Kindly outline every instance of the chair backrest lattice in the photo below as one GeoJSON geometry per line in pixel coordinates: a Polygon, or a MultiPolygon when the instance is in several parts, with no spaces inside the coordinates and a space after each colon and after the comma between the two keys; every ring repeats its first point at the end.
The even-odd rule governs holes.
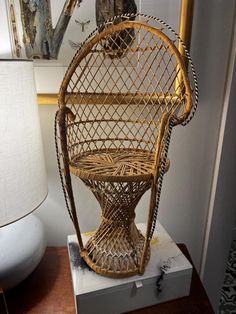
{"type": "MultiPolygon", "coordinates": [[[[90,151],[104,149],[117,149],[128,148],[145,150],[155,152],[158,133],[161,120],[165,113],[175,116],[177,123],[182,123],[188,117],[193,105],[193,95],[185,63],[188,58],[187,54],[181,57],[176,45],[180,45],[181,41],[166,27],[160,23],[158,28],[151,25],[152,18],[132,22],[127,19],[116,25],[109,23],[99,29],[84,43],[71,62],[62,84],[59,96],[59,108],[68,107],[72,113],[66,117],[67,143],[69,158],[90,151]]],[[[141,15],[137,15],[138,18],[145,18],[141,15]]]]}

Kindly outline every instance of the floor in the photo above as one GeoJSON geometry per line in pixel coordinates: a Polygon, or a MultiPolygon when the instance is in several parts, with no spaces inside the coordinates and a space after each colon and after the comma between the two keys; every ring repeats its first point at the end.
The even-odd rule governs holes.
{"type": "Polygon", "coordinates": [[[218,313],[219,314],[236,314],[236,240],[233,240],[232,243],[227,265],[224,282],[222,289],[222,293],[219,306],[218,313]]]}

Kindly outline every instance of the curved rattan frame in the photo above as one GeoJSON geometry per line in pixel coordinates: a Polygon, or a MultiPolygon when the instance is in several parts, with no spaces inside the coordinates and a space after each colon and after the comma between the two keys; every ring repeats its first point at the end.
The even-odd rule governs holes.
{"type": "MultiPolygon", "coordinates": [[[[191,59],[184,45],[182,50],[186,52],[185,61],[173,41],[160,29],[154,27],[143,22],[126,20],[130,16],[125,15],[125,21],[115,25],[110,21],[94,32],[82,46],[73,59],[67,71],[61,86],[59,96],[59,110],[56,117],[55,133],[57,138],[56,143],[57,150],[61,152],[58,156],[59,169],[64,169],[60,173],[67,206],[71,218],[75,227],[82,256],[91,268],[100,274],[112,277],[124,277],[144,272],[145,267],[150,255],[149,250],[149,246],[155,226],[156,219],[161,187],[164,173],[166,172],[168,167],[167,154],[172,127],[177,124],[185,124],[189,119],[191,111],[195,111],[197,102],[197,88],[195,88],[195,104],[193,107],[193,92],[191,88],[186,67],[185,68],[186,58],[190,63],[195,84],[196,78],[191,59]],[[171,112],[164,112],[161,118],[159,130],[155,145],[156,148],[153,154],[154,161],[152,169],[147,173],[136,175],[122,175],[116,176],[96,173],[71,166],[70,155],[68,148],[67,127],[75,122],[76,116],[68,106],[68,99],[73,96],[74,100],[81,95],[74,95],[68,94],[67,89],[68,85],[80,62],[86,58],[94,45],[112,34],[126,30],[129,29],[141,29],[153,34],[163,42],[174,56],[177,63],[178,75],[181,79],[181,98],[183,93],[185,106],[182,114],[178,117],[171,112]],[[107,188],[106,184],[117,184],[121,187],[124,182],[134,187],[133,182],[139,183],[146,182],[142,188],[142,193],[151,187],[151,192],[146,235],[144,239],[139,239],[142,247],[139,253],[139,261],[136,268],[120,271],[110,270],[96,264],[91,258],[88,253],[90,242],[85,249],[81,236],[73,193],[70,172],[81,178],[91,189],[99,199],[99,192],[96,190],[99,182],[100,186],[99,189],[103,189],[104,194],[107,188]]],[[[138,96],[128,94],[127,104],[131,103],[138,96]]],[[[122,223],[110,220],[106,217],[103,217],[103,222],[110,224],[122,223]]],[[[131,211],[130,225],[134,230],[135,226],[133,223],[134,207],[131,211]]],[[[100,95],[102,104],[109,99],[108,95],[100,95]]],[[[94,100],[90,94],[88,103],[92,103],[94,100]]],[[[167,25],[159,19],[154,19],[165,26],[167,25]]],[[[156,100],[150,99],[149,95],[148,101],[154,104],[156,100]]],[[[149,21],[152,18],[138,14],[137,16],[147,17],[149,21]]],[[[147,102],[142,95],[141,102],[147,102]]],[[[175,32],[171,31],[182,44],[175,32]]],[[[140,237],[135,230],[135,238],[140,237]]],[[[117,192],[117,186],[112,193],[117,192]]],[[[141,194],[136,196],[139,200],[141,196],[141,194]]],[[[99,101],[97,96],[95,100],[99,101]]],[[[76,86],[77,83],[72,82],[76,86]]],[[[127,230],[128,227],[124,225],[127,230]]]]}

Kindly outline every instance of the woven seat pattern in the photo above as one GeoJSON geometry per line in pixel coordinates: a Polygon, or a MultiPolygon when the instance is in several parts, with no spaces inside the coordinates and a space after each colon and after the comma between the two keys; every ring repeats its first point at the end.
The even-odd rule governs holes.
{"type": "Polygon", "coordinates": [[[134,177],[136,180],[150,180],[153,168],[154,158],[154,154],[148,151],[131,149],[117,149],[119,150],[111,149],[103,149],[95,151],[84,153],[74,157],[71,162],[70,165],[71,172],[81,178],[84,178],[93,176],[93,179],[98,179],[108,181],[132,181],[134,177]]]}

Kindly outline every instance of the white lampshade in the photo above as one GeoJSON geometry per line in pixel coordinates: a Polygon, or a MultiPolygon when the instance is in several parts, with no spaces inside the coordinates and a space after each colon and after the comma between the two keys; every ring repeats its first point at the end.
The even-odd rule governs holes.
{"type": "Polygon", "coordinates": [[[46,175],[41,134],[38,112],[38,106],[36,100],[36,93],[33,68],[33,62],[26,60],[0,60],[0,227],[15,221],[25,216],[37,208],[43,201],[47,194],[47,190],[46,175]]]}

